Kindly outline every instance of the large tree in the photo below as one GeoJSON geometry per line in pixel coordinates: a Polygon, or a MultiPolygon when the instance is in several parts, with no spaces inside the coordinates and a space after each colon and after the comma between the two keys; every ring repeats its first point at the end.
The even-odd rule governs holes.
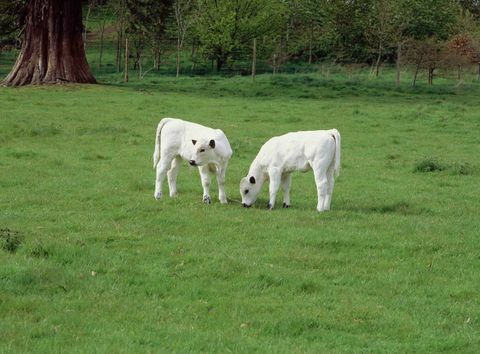
{"type": "Polygon", "coordinates": [[[25,24],[21,50],[14,67],[4,81],[7,86],[19,86],[33,84],[45,84],[65,82],[86,83],[94,83],[95,79],[92,75],[85,56],[82,34],[82,14],[81,1],[75,0],[27,0],[26,7],[25,24]]]}

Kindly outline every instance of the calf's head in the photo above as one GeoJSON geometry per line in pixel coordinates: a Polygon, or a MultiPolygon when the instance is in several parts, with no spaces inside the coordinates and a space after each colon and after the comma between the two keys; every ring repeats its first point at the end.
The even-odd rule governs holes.
{"type": "Polygon", "coordinates": [[[195,166],[201,166],[216,160],[216,154],[215,147],[216,145],[215,140],[211,139],[212,140],[190,140],[193,145],[193,152],[191,160],[189,161],[190,165],[195,166]]]}
{"type": "Polygon", "coordinates": [[[257,179],[253,176],[248,176],[243,178],[240,182],[240,192],[242,199],[242,204],[244,207],[248,207],[252,206],[255,202],[261,189],[261,183],[258,183],[257,179]]]}

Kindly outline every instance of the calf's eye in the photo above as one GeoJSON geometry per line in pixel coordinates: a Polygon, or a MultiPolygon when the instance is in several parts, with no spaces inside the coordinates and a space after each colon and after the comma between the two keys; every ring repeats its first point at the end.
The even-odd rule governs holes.
{"type": "Polygon", "coordinates": [[[199,152],[201,153],[205,151],[205,149],[200,149],[199,152]]]}
{"type": "Polygon", "coordinates": [[[248,189],[244,191],[245,195],[248,194],[249,190],[248,189]]]}

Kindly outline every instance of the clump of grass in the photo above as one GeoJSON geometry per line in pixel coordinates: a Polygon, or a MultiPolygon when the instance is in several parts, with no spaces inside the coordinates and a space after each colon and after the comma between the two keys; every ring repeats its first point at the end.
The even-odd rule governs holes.
{"type": "Polygon", "coordinates": [[[433,172],[449,171],[455,175],[469,175],[473,174],[475,169],[470,163],[466,162],[457,162],[453,163],[443,162],[435,158],[430,157],[419,161],[415,164],[414,168],[414,172],[420,172],[424,173],[433,172]]]}
{"type": "Polygon", "coordinates": [[[414,167],[414,172],[428,173],[429,172],[438,172],[446,170],[448,166],[445,164],[436,159],[436,158],[429,157],[424,159],[417,162],[414,167]]]}
{"type": "Polygon", "coordinates": [[[29,252],[30,256],[37,258],[43,258],[45,259],[49,257],[50,255],[50,251],[46,248],[42,242],[38,241],[32,245],[29,252]]]}
{"type": "Polygon", "coordinates": [[[26,158],[26,159],[30,158],[34,158],[39,155],[35,152],[30,150],[25,150],[21,151],[13,151],[7,154],[7,155],[12,157],[16,159],[21,159],[26,158]]]}
{"type": "Polygon", "coordinates": [[[454,175],[469,175],[473,174],[475,169],[474,168],[470,163],[466,162],[458,162],[454,164],[453,164],[450,169],[454,175]]]}
{"type": "Polygon", "coordinates": [[[61,133],[61,130],[57,127],[53,125],[49,125],[47,126],[36,126],[29,129],[29,135],[33,137],[48,137],[57,135],[61,133]]]}
{"type": "Polygon", "coordinates": [[[23,241],[23,237],[21,236],[19,232],[5,228],[4,229],[0,229],[0,248],[10,253],[15,253],[18,248],[23,241]]]}

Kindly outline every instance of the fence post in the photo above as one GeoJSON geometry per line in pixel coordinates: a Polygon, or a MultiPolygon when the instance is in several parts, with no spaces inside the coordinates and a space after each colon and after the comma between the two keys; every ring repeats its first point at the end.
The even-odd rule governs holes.
{"type": "Polygon", "coordinates": [[[278,54],[274,53],[273,58],[273,70],[272,74],[273,76],[276,72],[276,61],[277,55],[278,54]]]}

